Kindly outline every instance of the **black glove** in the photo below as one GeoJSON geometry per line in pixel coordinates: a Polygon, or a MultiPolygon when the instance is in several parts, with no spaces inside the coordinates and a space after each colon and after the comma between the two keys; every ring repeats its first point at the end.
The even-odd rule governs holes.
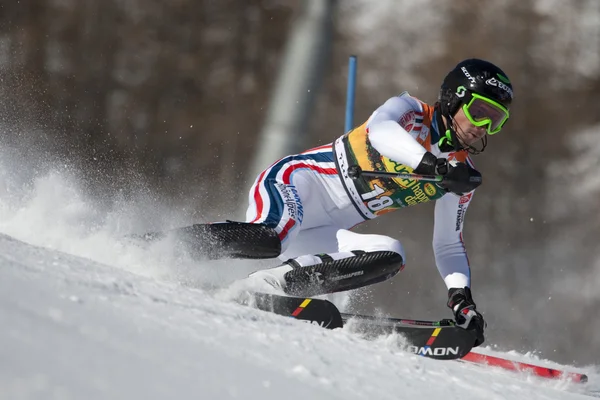
{"type": "Polygon", "coordinates": [[[482,315],[476,310],[476,306],[471,295],[471,291],[469,287],[465,287],[463,288],[450,288],[448,294],[448,307],[452,309],[455,317],[456,325],[467,330],[474,330],[476,335],[475,348],[484,342],[484,329],[486,325],[482,315]]]}
{"type": "Polygon", "coordinates": [[[442,175],[444,179],[436,184],[443,189],[461,196],[466,193],[470,192],[482,184],[482,177],[480,173],[467,164],[454,161],[450,162],[444,158],[438,158],[430,152],[426,152],[420,163],[414,171],[415,174],[430,175],[442,175]]]}

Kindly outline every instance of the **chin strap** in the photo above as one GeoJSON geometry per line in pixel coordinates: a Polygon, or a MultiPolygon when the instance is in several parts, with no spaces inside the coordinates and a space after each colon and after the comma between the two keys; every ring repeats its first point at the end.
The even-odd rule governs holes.
{"type": "MultiPolygon", "coordinates": [[[[438,130],[440,135],[440,140],[438,141],[438,145],[439,149],[443,152],[459,151],[464,149],[458,139],[454,130],[451,126],[446,127],[444,120],[442,117],[441,107],[437,104],[436,109],[435,116],[438,130]]],[[[452,121],[452,118],[450,116],[446,116],[448,121],[452,121]]]]}
{"type": "Polygon", "coordinates": [[[485,149],[487,145],[488,138],[486,134],[485,136],[482,137],[481,142],[481,146],[479,149],[474,147],[475,146],[468,146],[467,152],[470,154],[476,155],[482,153],[485,149]]]}

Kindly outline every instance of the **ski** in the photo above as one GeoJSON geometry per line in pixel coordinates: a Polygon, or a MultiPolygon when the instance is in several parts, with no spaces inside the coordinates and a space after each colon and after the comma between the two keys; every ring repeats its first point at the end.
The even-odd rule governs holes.
{"type": "Polygon", "coordinates": [[[421,356],[441,360],[460,359],[470,352],[475,342],[475,334],[455,326],[454,321],[450,320],[432,321],[424,321],[393,318],[382,318],[363,315],[340,313],[336,306],[327,300],[304,297],[297,297],[256,292],[245,292],[238,302],[261,310],[301,320],[328,329],[333,329],[346,327],[351,331],[359,334],[366,339],[374,339],[379,336],[395,333],[405,338],[407,342],[407,350],[421,356]]]}
{"type": "Polygon", "coordinates": [[[303,297],[295,297],[255,292],[254,293],[246,292],[239,302],[245,305],[251,306],[261,310],[307,322],[328,329],[343,328],[343,323],[340,312],[334,304],[326,300],[303,297]]]}
{"type": "Polygon", "coordinates": [[[588,379],[587,375],[582,373],[572,372],[521,362],[484,354],[471,352],[462,358],[463,361],[468,361],[468,362],[502,368],[508,370],[519,372],[526,372],[543,378],[568,380],[575,383],[586,383],[588,379]]]}
{"type": "Polygon", "coordinates": [[[460,359],[469,353],[473,347],[476,339],[474,332],[468,331],[456,326],[454,321],[446,319],[438,321],[425,321],[394,318],[386,318],[342,313],[341,315],[345,326],[361,335],[367,339],[373,339],[383,335],[398,334],[407,340],[407,350],[418,355],[439,360],[449,360],[460,359]]]}

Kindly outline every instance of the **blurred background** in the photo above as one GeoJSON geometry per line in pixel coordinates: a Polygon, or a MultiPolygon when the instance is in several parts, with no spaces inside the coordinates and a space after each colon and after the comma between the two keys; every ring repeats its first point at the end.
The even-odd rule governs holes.
{"type": "MultiPolygon", "coordinates": [[[[541,357],[579,365],[595,363],[600,355],[600,247],[600,178],[600,2],[596,0],[411,1],[255,0],[24,0],[0,2],[0,107],[2,145],[24,164],[36,164],[41,174],[48,163],[73,165],[86,192],[98,200],[99,207],[144,191],[153,200],[185,213],[190,223],[243,218],[247,193],[257,168],[264,168],[283,155],[330,142],[343,133],[349,55],[358,55],[358,77],[354,124],[359,125],[385,100],[404,91],[433,104],[444,75],[464,58],[477,57],[497,63],[510,77],[516,95],[506,129],[489,140],[487,151],[473,159],[485,178],[467,214],[464,234],[472,268],[474,296],[488,323],[486,343],[505,350],[536,351],[541,357]]],[[[451,317],[446,305],[446,289],[435,267],[431,246],[433,204],[425,204],[361,225],[358,231],[388,234],[402,241],[407,252],[407,268],[392,280],[355,293],[352,305],[356,311],[422,319],[451,317]]]]}

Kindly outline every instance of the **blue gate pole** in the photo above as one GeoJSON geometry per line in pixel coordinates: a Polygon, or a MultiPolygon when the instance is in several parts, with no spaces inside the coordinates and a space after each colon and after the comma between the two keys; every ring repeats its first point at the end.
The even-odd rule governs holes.
{"type": "Polygon", "coordinates": [[[345,126],[345,133],[349,132],[353,127],[354,112],[355,92],[356,81],[357,65],[357,56],[352,55],[349,59],[348,74],[347,90],[346,103],[345,126]]]}

